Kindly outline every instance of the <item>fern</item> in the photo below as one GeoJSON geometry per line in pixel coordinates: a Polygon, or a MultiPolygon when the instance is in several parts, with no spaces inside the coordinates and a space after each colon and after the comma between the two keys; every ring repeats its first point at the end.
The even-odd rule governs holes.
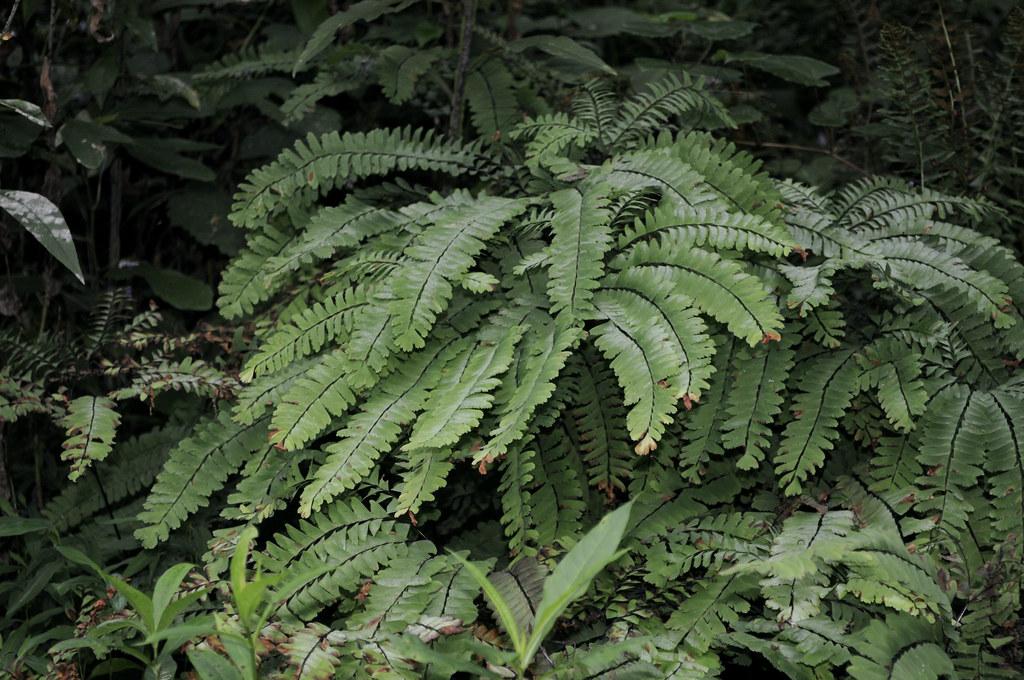
{"type": "Polygon", "coordinates": [[[111,451],[121,416],[114,410],[114,403],[109,399],[102,397],[79,397],[69,403],[67,413],[61,421],[68,436],[63,445],[62,460],[70,462],[69,480],[76,481],[95,462],[104,460],[111,451]]]}

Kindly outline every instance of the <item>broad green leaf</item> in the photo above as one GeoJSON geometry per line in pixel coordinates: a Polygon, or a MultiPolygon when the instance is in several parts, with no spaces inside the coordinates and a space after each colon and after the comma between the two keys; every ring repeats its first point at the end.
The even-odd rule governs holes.
{"type": "Polygon", "coordinates": [[[38,105],[21,99],[0,99],[0,106],[4,107],[17,113],[38,126],[45,127],[51,127],[51,125],[38,105]]]}
{"type": "Polygon", "coordinates": [[[194,648],[187,651],[188,658],[201,680],[234,680],[243,678],[241,672],[225,657],[207,648],[194,648]]]}
{"type": "Polygon", "coordinates": [[[590,71],[597,71],[615,75],[616,71],[591,50],[572,39],[566,36],[538,35],[525,38],[510,43],[509,47],[517,51],[524,51],[530,49],[536,49],[552,56],[580,66],[590,71]]]}
{"type": "Polygon", "coordinates": [[[117,143],[124,144],[131,143],[132,139],[113,128],[89,121],[73,119],[66,122],[59,131],[60,138],[78,162],[90,170],[95,170],[103,164],[107,149],[107,143],[117,143]]]}
{"type": "Polygon", "coordinates": [[[840,70],[832,65],[812,58],[795,55],[774,55],[757,52],[749,52],[733,53],[723,52],[720,56],[725,63],[740,63],[771,74],[782,79],[805,86],[821,87],[829,85],[825,78],[838,74],[840,70]]]}
{"type": "Polygon", "coordinates": [[[585,593],[594,577],[623,554],[618,547],[627,527],[632,506],[631,501],[607,515],[576,544],[559,563],[545,582],[542,599],[538,606],[535,622],[524,654],[520,656],[520,666],[524,671],[559,617],[570,603],[585,593]]]}
{"type": "Polygon", "coordinates": [[[487,576],[476,565],[449,549],[449,554],[457,559],[463,565],[466,570],[481,587],[492,603],[519,657],[523,658],[526,651],[526,642],[524,632],[519,627],[511,607],[487,576]]]}
{"type": "Polygon", "coordinates": [[[0,538],[19,536],[27,534],[45,531],[51,527],[50,521],[45,519],[33,518],[11,517],[0,517],[0,538]]]}
{"type": "Polygon", "coordinates": [[[150,265],[142,265],[135,270],[144,277],[157,296],[177,309],[203,311],[210,309],[213,304],[213,290],[206,283],[192,277],[173,270],[156,268],[150,265]]]}
{"type": "Polygon", "coordinates": [[[182,580],[193,566],[189,563],[179,563],[169,568],[161,574],[154,587],[153,598],[153,614],[156,627],[162,627],[164,612],[177,592],[182,580]]]}
{"type": "Polygon", "coordinates": [[[44,196],[30,192],[10,190],[0,190],[0,207],[17,220],[35,238],[83,284],[85,283],[70,230],[67,225],[57,206],[44,196]]]}

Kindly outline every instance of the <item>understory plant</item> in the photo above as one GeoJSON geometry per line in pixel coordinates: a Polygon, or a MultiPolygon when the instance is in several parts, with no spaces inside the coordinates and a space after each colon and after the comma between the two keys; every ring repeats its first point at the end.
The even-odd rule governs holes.
{"type": "Polygon", "coordinates": [[[499,643],[474,603],[478,587],[448,547],[498,567],[491,580],[531,626],[548,559],[605,511],[628,497],[634,506],[621,544],[628,549],[545,642],[530,672],[567,676],[627,665],[668,677],[698,676],[758,657],[790,676],[989,677],[1012,672],[1002,653],[1018,609],[1024,469],[1018,437],[1023,395],[1012,370],[1021,353],[1021,265],[999,244],[968,226],[995,209],[987,202],[914,189],[896,180],[863,179],[827,196],[796,182],[769,179],[753,158],[685,121],[731,121],[698,81],[671,76],[621,101],[603,80],[586,84],[566,111],[525,120],[508,132],[513,144],[458,143],[415,129],[313,136],[251,175],[236,194],[231,220],[248,232],[248,245],[224,273],[218,305],[226,318],[248,318],[255,332],[239,395],[172,450],[145,503],[136,537],[156,547],[238,473],[213,544],[251,524],[288,522],[262,548],[262,566],[271,574],[331,565],[280,602],[276,613],[286,631],[333,622],[337,665],[351,672],[429,673],[431,654],[479,659],[478,645],[499,643]],[[429,645],[412,652],[405,638],[441,617],[429,645]]]}
{"type": "MultiPolygon", "coordinates": [[[[153,311],[134,316],[121,307],[80,340],[60,382],[30,356],[8,377],[0,417],[50,415],[66,429],[64,458],[73,481],[29,518],[3,503],[0,533],[24,546],[3,563],[0,661],[24,675],[217,678],[704,677],[773,671],[790,678],[1016,678],[1024,658],[1019,613],[1024,560],[1024,386],[1017,367],[1024,356],[1024,265],[989,233],[1009,216],[990,200],[946,193],[895,177],[862,177],[827,191],[768,171],[741,146],[744,109],[723,102],[721,72],[634,64],[627,80],[582,43],[547,33],[521,37],[513,20],[503,36],[466,21],[447,45],[399,0],[365,0],[330,16],[282,52],[244,49],[196,76],[213,94],[267,72],[312,78],[289,92],[280,115],[299,121],[333,97],[377,86],[390,106],[416,102],[414,119],[447,123],[314,131],[250,172],[235,192],[228,218],[245,243],[219,276],[216,325],[176,336],[153,311]],[[333,42],[381,16],[395,18],[357,41],[333,42]],[[430,69],[453,67],[463,92],[430,69]],[[537,66],[522,55],[540,52],[558,64],[537,66]]],[[[561,17],[581,41],[621,23],[629,36],[653,39],[682,20],[673,12],[642,23],[638,11],[593,8],[561,17]]],[[[718,56],[815,82],[828,75],[820,66],[752,51],[718,56]]]]}

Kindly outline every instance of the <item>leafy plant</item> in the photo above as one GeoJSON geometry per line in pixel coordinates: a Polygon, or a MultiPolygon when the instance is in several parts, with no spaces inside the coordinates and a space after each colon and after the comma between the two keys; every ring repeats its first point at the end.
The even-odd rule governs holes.
{"type": "Polygon", "coordinates": [[[625,532],[631,507],[628,502],[605,517],[568,552],[555,569],[544,581],[543,594],[529,629],[522,629],[510,603],[482,572],[469,561],[459,558],[465,568],[480,585],[493,605],[512,641],[518,657],[517,662],[521,674],[529,667],[544,640],[569,604],[584,594],[593,578],[605,567],[620,557],[626,551],[618,552],[617,548],[625,532]]]}
{"type": "Polygon", "coordinates": [[[26,42],[2,63],[49,72],[73,97],[55,99],[40,76],[39,112],[23,100],[0,103],[18,176],[3,165],[4,191],[46,195],[64,215],[86,284],[76,283],[18,226],[0,304],[18,322],[0,334],[0,537],[0,667],[19,678],[196,674],[199,678],[463,677],[694,677],[775,672],[793,678],[1013,677],[1020,662],[1024,460],[1021,449],[1024,271],[1005,237],[1016,186],[1012,135],[1016,15],[999,0],[978,14],[954,3],[928,7],[732,3],[613,5],[365,0],[339,8],[319,0],[220,6],[170,2],[25,5],[24,30],[44,36],[73,16],[80,31],[26,42]],[[146,225],[130,240],[121,208],[135,199],[146,225]],[[82,65],[53,70],[53,56],[81,57],[82,65]],[[177,311],[142,304],[138,292],[158,297],[177,311]],[[197,29],[224,20],[223,40],[197,29]]]}

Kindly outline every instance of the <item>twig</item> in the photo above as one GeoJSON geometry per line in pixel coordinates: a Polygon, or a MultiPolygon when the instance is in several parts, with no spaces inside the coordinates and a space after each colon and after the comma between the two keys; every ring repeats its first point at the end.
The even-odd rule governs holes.
{"type": "Polygon", "coordinates": [[[2,30],[2,34],[6,40],[8,36],[16,14],[19,8],[21,0],[15,0],[2,30]]]}
{"type": "Polygon", "coordinates": [[[452,91],[451,110],[449,122],[449,136],[453,139],[460,139],[462,134],[464,107],[465,81],[469,63],[473,29],[476,12],[476,0],[463,0],[460,40],[458,57],[452,91]]]}
{"type": "Polygon", "coordinates": [[[851,169],[863,175],[870,175],[871,173],[862,167],[826,148],[792,144],[767,142],[753,142],[737,141],[735,144],[755,147],[799,151],[815,153],[829,156],[835,160],[845,165],[851,169]]]}

